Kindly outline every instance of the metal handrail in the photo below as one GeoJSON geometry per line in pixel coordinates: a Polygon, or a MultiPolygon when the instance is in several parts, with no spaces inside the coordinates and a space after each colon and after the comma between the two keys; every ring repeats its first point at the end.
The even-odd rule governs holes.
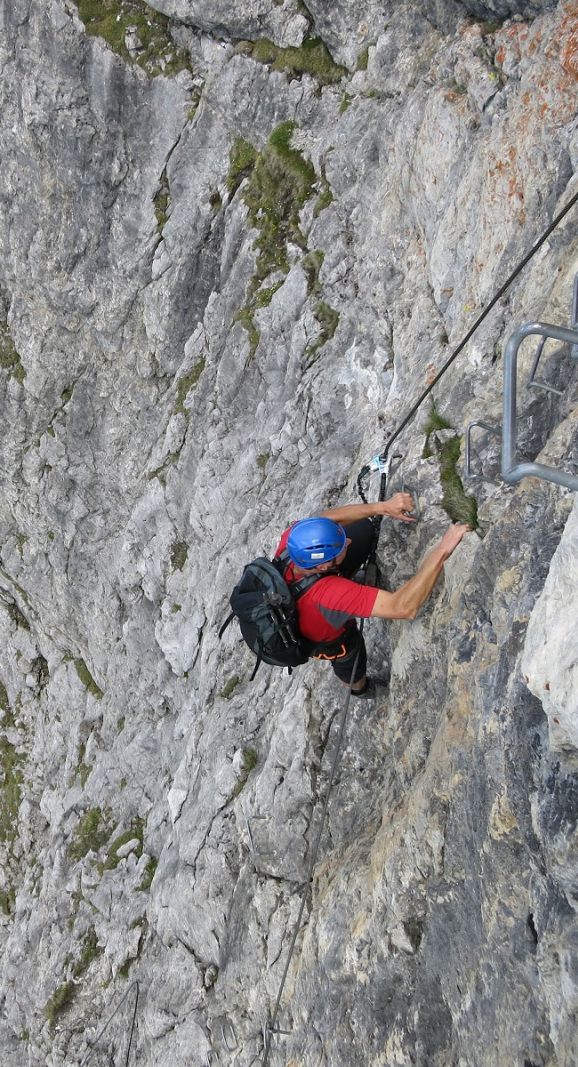
{"type": "Polygon", "coordinates": [[[533,322],[523,324],[514,331],[507,342],[504,358],[502,453],[501,471],[504,481],[513,485],[528,476],[538,477],[575,491],[578,491],[578,477],[549,466],[533,462],[516,463],[517,425],[516,405],[517,391],[517,361],[520,345],[526,337],[534,335],[544,338],[552,338],[570,345],[572,358],[578,358],[578,330],[561,327],[546,323],[533,322]]]}

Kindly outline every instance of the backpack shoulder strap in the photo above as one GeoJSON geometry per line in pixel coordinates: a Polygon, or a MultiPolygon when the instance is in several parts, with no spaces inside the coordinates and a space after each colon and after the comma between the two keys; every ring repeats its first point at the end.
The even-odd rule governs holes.
{"type": "Polygon", "coordinates": [[[218,638],[221,639],[224,633],[228,627],[235,617],[235,613],[231,612],[219,630],[218,634],[218,638]]]}
{"type": "MultiPolygon", "coordinates": [[[[304,577],[294,582],[290,583],[290,588],[293,598],[297,600],[313,585],[324,576],[316,574],[304,577]]],[[[280,568],[282,575],[291,561],[286,548],[273,560],[275,565],[281,564],[280,568]]]]}

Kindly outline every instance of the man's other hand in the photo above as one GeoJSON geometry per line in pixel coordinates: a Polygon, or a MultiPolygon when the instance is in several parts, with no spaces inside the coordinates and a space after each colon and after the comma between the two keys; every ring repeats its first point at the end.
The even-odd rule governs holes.
{"type": "Polygon", "coordinates": [[[471,531],[471,527],[465,524],[456,524],[451,525],[441,539],[439,543],[439,548],[443,551],[446,558],[450,556],[461,541],[466,533],[471,531]]]}

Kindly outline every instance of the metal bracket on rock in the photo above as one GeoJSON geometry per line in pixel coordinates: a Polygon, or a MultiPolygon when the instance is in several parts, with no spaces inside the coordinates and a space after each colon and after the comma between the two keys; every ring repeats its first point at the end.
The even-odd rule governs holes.
{"type": "Polygon", "coordinates": [[[263,1027],[263,1038],[265,1047],[268,1047],[270,1038],[277,1036],[291,1036],[293,1030],[284,1030],[277,1026],[272,1027],[270,1023],[266,1023],[263,1027]]]}
{"type": "Polygon", "coordinates": [[[224,1043],[228,1051],[235,1051],[238,1047],[238,1042],[236,1032],[233,1023],[228,1019],[223,1023],[221,1025],[221,1035],[224,1043]]]}
{"type": "Polygon", "coordinates": [[[502,433],[500,428],[491,425],[481,420],[474,420],[467,425],[465,437],[465,448],[464,467],[466,477],[472,477],[471,462],[471,434],[473,429],[477,427],[485,430],[489,433],[501,437],[502,433]]]}
{"type": "Polygon", "coordinates": [[[530,374],[527,385],[528,388],[533,388],[549,392],[562,397],[563,391],[556,388],[544,382],[539,381],[535,377],[545,344],[548,339],[547,337],[542,337],[537,347],[533,365],[530,374]]]}
{"type": "Polygon", "coordinates": [[[552,338],[571,345],[571,353],[578,349],[578,330],[561,327],[546,323],[532,322],[518,327],[510,337],[507,343],[504,356],[503,427],[502,452],[502,478],[511,485],[520,481],[523,477],[532,476],[561,485],[574,491],[578,490],[578,477],[552,467],[533,462],[516,463],[517,418],[516,405],[516,378],[518,353],[521,343],[526,337],[536,335],[543,338],[552,338]]]}
{"type": "Polygon", "coordinates": [[[267,850],[260,848],[256,845],[252,830],[252,824],[257,821],[269,821],[269,816],[263,815],[255,815],[248,817],[243,810],[243,812],[250,842],[251,854],[254,858],[259,858],[272,857],[276,855],[276,850],[272,849],[267,850]]]}

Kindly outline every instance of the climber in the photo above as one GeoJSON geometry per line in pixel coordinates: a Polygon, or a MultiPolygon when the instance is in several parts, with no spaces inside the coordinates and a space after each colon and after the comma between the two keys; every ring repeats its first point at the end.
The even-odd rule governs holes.
{"type": "Polygon", "coordinates": [[[289,585],[308,575],[328,575],[324,581],[317,581],[297,599],[297,614],[300,634],[311,644],[311,658],[329,660],[336,675],[358,697],[373,697],[377,680],[366,675],[367,656],[364,641],[354,618],[413,619],[431,592],[444,564],[470,528],[466,524],[451,525],[438,543],[429,551],[414,576],[393,593],[351,580],[364,565],[372,545],[373,525],[369,520],[374,516],[387,516],[405,523],[413,523],[411,494],[399,492],[384,502],[348,505],[321,512],[318,516],[298,521],[284,531],[275,554],[277,559],[284,552],[288,562],[283,576],[289,585]],[[359,649],[359,658],[353,680],[350,675],[359,649]]]}

